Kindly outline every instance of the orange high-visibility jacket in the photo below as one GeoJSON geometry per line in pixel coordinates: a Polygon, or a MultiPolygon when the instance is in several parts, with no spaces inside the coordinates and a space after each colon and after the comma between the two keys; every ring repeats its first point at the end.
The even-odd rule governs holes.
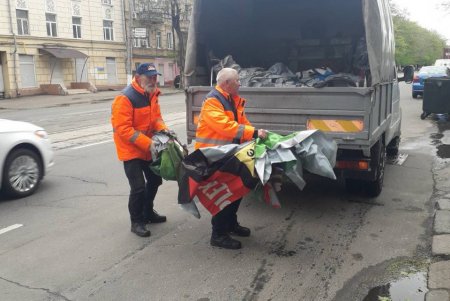
{"type": "Polygon", "coordinates": [[[244,108],[246,100],[238,96],[232,96],[228,93],[222,90],[220,86],[216,86],[206,97],[199,116],[199,120],[197,125],[195,149],[233,143],[239,144],[252,139],[255,133],[255,129],[248,120],[244,112],[244,108]]]}
{"type": "Polygon", "coordinates": [[[123,90],[121,95],[116,96],[112,104],[112,112],[111,119],[114,135],[114,140],[119,160],[124,161],[135,159],[151,160],[151,155],[149,150],[152,140],[153,133],[163,130],[167,128],[162,118],[158,101],[160,90],[156,89],[152,95],[148,95],[137,83],[133,78],[132,83],[123,90]]]}

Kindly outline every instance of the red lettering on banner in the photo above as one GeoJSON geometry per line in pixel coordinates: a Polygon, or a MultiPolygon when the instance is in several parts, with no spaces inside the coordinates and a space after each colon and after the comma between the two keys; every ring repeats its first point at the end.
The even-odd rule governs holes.
{"type": "Polygon", "coordinates": [[[198,190],[200,190],[208,199],[208,201],[213,202],[214,201],[214,204],[215,205],[222,209],[231,203],[228,199],[229,197],[233,195],[230,190],[228,186],[224,183],[219,184],[218,181],[213,181],[211,182],[205,184],[207,185],[202,185],[198,186],[198,190]],[[214,198],[221,192],[226,192],[220,196],[215,202],[214,198]]]}
{"type": "Polygon", "coordinates": [[[189,188],[191,200],[197,197],[204,207],[214,216],[224,208],[235,201],[241,198],[251,190],[246,187],[240,177],[231,173],[217,171],[206,181],[198,182],[191,178],[189,178],[189,188]]]}

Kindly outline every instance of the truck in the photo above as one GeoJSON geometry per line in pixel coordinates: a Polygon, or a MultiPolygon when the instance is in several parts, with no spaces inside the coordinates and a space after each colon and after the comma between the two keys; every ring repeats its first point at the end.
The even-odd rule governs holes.
{"type": "Polygon", "coordinates": [[[194,0],[187,42],[184,76],[186,96],[186,121],[188,144],[195,138],[196,126],[203,101],[214,84],[216,58],[221,58],[231,55],[240,67],[248,68],[253,67],[268,68],[276,63],[283,63],[294,73],[323,66],[329,67],[336,73],[345,72],[357,75],[352,60],[361,41],[365,47],[368,63],[364,85],[339,85],[315,87],[303,86],[240,87],[240,96],[246,99],[246,115],[256,128],[262,128],[282,134],[311,129],[320,129],[337,142],[338,146],[335,170],[336,174],[344,179],[346,190],[353,191],[363,188],[370,197],[378,196],[382,190],[386,160],[386,156],[398,154],[401,132],[401,113],[398,81],[412,82],[414,69],[410,65],[403,69],[403,77],[398,76],[394,58],[395,46],[392,20],[388,0],[325,0],[319,1],[297,0],[194,0]]]}

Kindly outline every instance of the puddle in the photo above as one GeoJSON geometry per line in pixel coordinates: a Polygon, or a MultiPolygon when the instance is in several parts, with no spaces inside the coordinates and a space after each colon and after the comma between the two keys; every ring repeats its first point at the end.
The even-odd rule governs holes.
{"type": "Polygon", "coordinates": [[[434,133],[430,135],[431,145],[435,146],[437,151],[436,152],[437,157],[441,159],[446,159],[450,158],[450,135],[446,134],[447,131],[450,130],[449,114],[435,114],[433,118],[438,128],[439,133],[434,133]]]}
{"type": "Polygon", "coordinates": [[[433,133],[435,134],[431,134],[430,137],[432,139],[431,144],[435,146],[438,145],[442,144],[441,139],[445,137],[444,136],[442,133],[433,133]]]}
{"type": "Polygon", "coordinates": [[[446,144],[442,144],[438,146],[437,147],[437,156],[442,159],[445,159],[450,158],[450,145],[446,144]]]}
{"type": "Polygon", "coordinates": [[[449,118],[449,115],[447,114],[434,114],[433,119],[434,121],[441,122],[447,122],[449,118]]]}
{"type": "Polygon", "coordinates": [[[423,301],[428,290],[426,285],[427,281],[426,275],[425,271],[413,274],[407,275],[400,279],[384,285],[376,287],[370,290],[367,296],[362,301],[406,301],[404,300],[413,301],[423,301]]]}

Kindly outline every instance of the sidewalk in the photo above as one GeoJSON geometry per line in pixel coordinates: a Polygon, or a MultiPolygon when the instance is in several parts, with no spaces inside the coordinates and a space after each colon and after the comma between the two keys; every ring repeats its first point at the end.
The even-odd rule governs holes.
{"type": "MultiPolygon", "coordinates": [[[[66,105],[86,103],[112,100],[121,91],[102,91],[95,93],[77,94],[64,96],[58,95],[43,95],[29,96],[7,99],[0,99],[0,110],[9,109],[13,110],[30,109],[54,107],[66,105]]],[[[167,88],[160,88],[162,95],[166,95],[178,93],[183,93],[183,89],[167,88]]]]}

